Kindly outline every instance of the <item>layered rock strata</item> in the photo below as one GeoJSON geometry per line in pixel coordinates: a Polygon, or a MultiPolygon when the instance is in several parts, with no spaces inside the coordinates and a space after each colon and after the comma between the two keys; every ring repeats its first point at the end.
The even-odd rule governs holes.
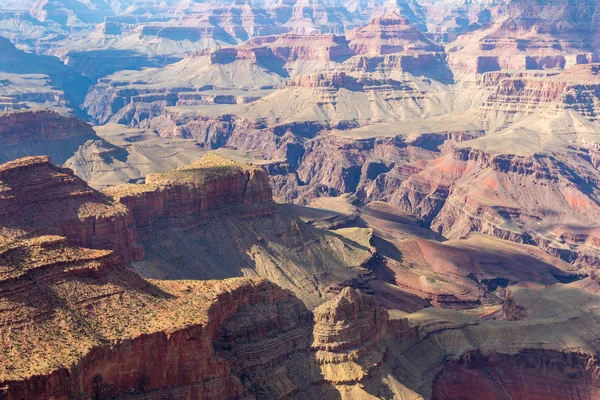
{"type": "Polygon", "coordinates": [[[597,191],[598,173],[585,155],[575,156],[566,161],[563,155],[541,155],[524,156],[491,153],[467,147],[456,149],[429,164],[427,168],[410,176],[398,189],[389,194],[388,200],[423,218],[435,230],[450,238],[460,238],[473,230],[509,240],[527,244],[534,244],[566,261],[582,266],[593,265],[597,256],[596,228],[592,221],[596,221],[598,210],[597,191]]]}
{"type": "MultiPolygon", "coordinates": [[[[73,248],[59,238],[40,237],[5,246],[0,254],[1,287],[3,292],[0,326],[2,345],[0,379],[2,386],[0,393],[5,399],[87,398],[102,399],[144,396],[189,396],[202,399],[227,397],[246,398],[250,395],[238,376],[232,373],[244,359],[241,355],[230,364],[219,355],[221,338],[230,318],[246,307],[253,307],[261,317],[293,321],[289,326],[252,324],[251,329],[263,329],[270,335],[264,341],[279,344],[279,352],[266,357],[263,362],[270,365],[275,362],[280,364],[297,350],[295,344],[287,339],[292,333],[305,341],[310,314],[297,299],[268,283],[254,280],[236,280],[221,282],[146,282],[134,273],[122,268],[108,252],[73,248]],[[264,314],[264,307],[272,309],[271,314],[264,314]]],[[[245,339],[249,333],[242,325],[234,324],[245,339]]],[[[244,354],[243,345],[237,343],[229,349],[244,354]]],[[[251,342],[259,342],[260,338],[251,335],[251,342]]]]}
{"type": "Polygon", "coordinates": [[[125,263],[143,257],[143,251],[137,242],[137,235],[132,214],[125,206],[92,189],[82,180],[74,175],[72,170],[52,165],[48,157],[40,156],[20,159],[0,166],[0,201],[2,205],[0,215],[1,236],[7,240],[51,234],[65,236],[72,245],[101,249],[113,249],[125,263]]]}
{"type": "Polygon", "coordinates": [[[128,184],[106,189],[104,192],[127,207],[132,212],[136,226],[140,228],[151,224],[162,218],[173,217],[181,217],[241,205],[260,207],[264,205],[262,212],[257,210],[257,214],[273,212],[272,195],[267,175],[262,169],[235,163],[213,153],[210,153],[192,165],[170,172],[146,176],[145,184],[128,184]]]}
{"type": "Polygon", "coordinates": [[[75,117],[62,115],[56,112],[47,110],[27,111],[4,113],[0,113],[0,162],[5,162],[27,156],[42,155],[49,155],[53,162],[57,164],[62,164],[74,154],[80,147],[89,141],[101,141],[90,125],[75,117]]]}

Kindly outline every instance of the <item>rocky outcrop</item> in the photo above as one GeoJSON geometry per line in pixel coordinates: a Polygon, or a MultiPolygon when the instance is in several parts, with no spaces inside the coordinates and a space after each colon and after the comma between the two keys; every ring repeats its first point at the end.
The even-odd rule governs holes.
{"type": "Polygon", "coordinates": [[[63,111],[77,111],[90,84],[88,80],[64,65],[59,59],[55,57],[30,53],[18,49],[7,39],[0,37],[0,71],[2,75],[0,86],[0,111],[33,108],[51,108],[63,111]]]}
{"type": "Polygon", "coordinates": [[[108,399],[117,397],[150,398],[181,396],[203,399],[218,398],[265,398],[270,399],[339,398],[339,392],[354,387],[381,365],[388,324],[387,312],[375,304],[374,299],[353,289],[345,289],[333,300],[317,309],[315,318],[297,298],[270,283],[254,279],[238,279],[222,281],[146,282],[134,273],[122,268],[110,252],[70,247],[63,239],[51,237],[40,237],[14,243],[0,251],[0,288],[4,294],[1,301],[0,328],[3,349],[0,355],[0,393],[6,400],[57,398],[108,399]]]}
{"type": "Polygon", "coordinates": [[[315,319],[313,349],[317,351],[316,358],[324,375],[325,379],[335,384],[357,384],[375,368],[381,365],[386,353],[386,345],[382,340],[387,333],[388,313],[383,308],[377,305],[374,297],[366,295],[355,289],[349,288],[344,288],[337,297],[315,309],[315,319]]]}
{"type": "Polygon", "coordinates": [[[373,78],[365,77],[357,78],[349,75],[343,72],[328,74],[324,73],[312,75],[299,76],[284,83],[282,87],[294,87],[315,88],[320,87],[336,89],[345,89],[353,91],[376,90],[382,90],[386,89],[393,90],[406,90],[410,89],[405,83],[391,79],[382,79],[378,80],[373,78]]]}
{"type": "Polygon", "coordinates": [[[38,111],[29,111],[0,114],[0,145],[5,146],[11,146],[36,141],[44,141],[72,139],[81,136],[85,138],[94,137],[95,135],[92,127],[81,120],[74,117],[65,116],[53,111],[42,110],[38,111]]]}
{"type": "Polygon", "coordinates": [[[414,53],[396,53],[384,55],[365,55],[355,56],[345,62],[343,67],[345,71],[362,73],[383,71],[389,74],[395,71],[402,71],[407,72],[415,76],[420,76],[429,77],[444,83],[452,83],[454,78],[447,64],[447,57],[446,53],[440,52],[418,52],[414,53]]]}
{"type": "Polygon", "coordinates": [[[524,113],[531,113],[546,108],[553,110],[572,110],[591,120],[597,120],[600,113],[600,87],[598,80],[599,64],[589,64],[571,68],[559,74],[517,77],[495,78],[491,77],[487,79],[488,84],[497,80],[493,93],[482,106],[482,109],[494,112],[502,111],[509,114],[524,113]]]}
{"type": "MultiPolygon", "coordinates": [[[[135,274],[122,268],[108,252],[73,248],[59,238],[40,237],[4,247],[0,253],[0,286],[2,293],[0,327],[2,345],[0,377],[2,399],[67,399],[75,396],[85,399],[104,399],[135,396],[157,397],[168,396],[187,396],[201,399],[218,398],[252,398],[251,392],[262,385],[270,388],[281,378],[296,379],[292,368],[268,380],[245,372],[263,364],[277,370],[290,365],[287,359],[308,346],[311,315],[301,302],[288,293],[264,281],[244,280],[208,283],[213,289],[198,281],[186,284],[148,283],[135,274]],[[254,346],[257,351],[255,359],[248,350],[254,346]]],[[[299,381],[297,390],[310,385],[310,380],[299,381]]],[[[280,398],[270,391],[271,398],[280,398]]]]}
{"type": "Polygon", "coordinates": [[[130,184],[109,188],[103,193],[93,190],[66,168],[55,167],[44,157],[25,159],[3,165],[1,174],[4,196],[1,228],[3,235],[11,240],[49,234],[66,236],[71,244],[115,251],[124,262],[136,261],[131,266],[145,277],[166,279],[218,279],[247,275],[267,277],[285,288],[290,289],[311,307],[318,305],[341,284],[355,281],[357,285],[370,274],[365,266],[373,255],[367,228],[351,234],[360,237],[361,245],[343,235],[315,229],[305,225],[293,215],[285,212],[273,202],[268,177],[262,169],[233,162],[212,153],[192,165],[165,173],[149,175],[145,184],[130,184]],[[197,249],[203,249],[203,257],[197,257],[197,249]]]}
{"type": "Polygon", "coordinates": [[[0,225],[3,236],[11,238],[25,238],[48,234],[65,236],[69,242],[74,245],[99,249],[112,249],[120,256],[123,262],[140,259],[144,254],[138,243],[132,214],[125,206],[92,189],[79,178],[74,175],[72,170],[52,165],[48,157],[28,157],[4,164],[0,168],[0,183],[2,188],[0,198],[0,225]]]}
{"type": "Polygon", "coordinates": [[[249,41],[245,46],[264,46],[270,50],[274,55],[285,62],[304,61],[333,61],[340,62],[352,56],[353,52],[348,46],[348,42],[344,36],[330,35],[314,35],[282,34],[284,35],[265,37],[258,37],[249,41]]]}
{"type": "Polygon", "coordinates": [[[507,240],[536,245],[563,260],[585,266],[597,256],[595,226],[589,222],[594,221],[599,210],[597,197],[598,173],[593,165],[572,153],[554,156],[541,154],[526,156],[490,153],[467,147],[454,150],[431,163],[425,169],[411,176],[389,195],[388,200],[421,217],[435,230],[450,238],[459,238],[474,230],[507,240]]]}
{"type": "Polygon", "coordinates": [[[40,110],[38,111],[26,111],[6,113],[0,113],[0,163],[6,162],[26,156],[43,155],[49,155],[53,162],[57,164],[62,164],[74,154],[78,148],[88,141],[101,140],[95,133],[91,126],[74,116],[66,116],[50,110],[40,110]]]}
{"type": "Polygon", "coordinates": [[[560,69],[574,65],[598,61],[598,40],[597,23],[593,17],[597,10],[598,4],[581,1],[568,2],[560,1],[547,3],[533,0],[527,1],[509,2],[500,9],[494,22],[487,30],[477,30],[459,37],[451,49],[450,64],[457,70],[479,73],[501,70],[560,69]]]}
{"type": "Polygon", "coordinates": [[[374,254],[368,243],[369,230],[359,230],[356,234],[367,243],[359,245],[345,236],[311,228],[273,202],[268,177],[262,169],[233,162],[215,154],[210,153],[199,161],[189,166],[167,173],[148,175],[145,184],[129,184],[106,189],[105,193],[130,210],[142,244],[146,251],[145,259],[132,265],[144,277],[166,279],[221,279],[234,276],[260,275],[293,292],[310,307],[315,307],[336,292],[335,287],[354,280],[358,286],[370,273],[365,266],[374,254]],[[197,257],[197,249],[202,249],[203,257],[197,257]]]}
{"type": "Polygon", "coordinates": [[[467,399],[507,399],[514,398],[573,399],[594,399],[600,395],[600,367],[594,356],[572,352],[547,351],[528,349],[513,355],[497,354],[484,354],[476,351],[467,353],[455,361],[448,361],[435,381],[433,389],[433,398],[450,400],[467,399]]]}
{"type": "Polygon", "coordinates": [[[262,169],[235,163],[213,153],[208,154],[200,160],[186,167],[171,172],[147,175],[145,184],[130,184],[110,188],[104,191],[132,211],[136,227],[148,226],[162,218],[173,217],[180,217],[238,206],[248,206],[249,210],[256,206],[258,215],[272,212],[272,195],[267,175],[262,169]]]}
{"type": "Polygon", "coordinates": [[[346,35],[349,41],[349,46],[356,55],[375,55],[379,56],[394,53],[428,53],[443,52],[443,48],[426,38],[421,32],[411,25],[408,19],[402,17],[394,13],[386,16],[374,18],[368,25],[348,31],[346,35]]]}

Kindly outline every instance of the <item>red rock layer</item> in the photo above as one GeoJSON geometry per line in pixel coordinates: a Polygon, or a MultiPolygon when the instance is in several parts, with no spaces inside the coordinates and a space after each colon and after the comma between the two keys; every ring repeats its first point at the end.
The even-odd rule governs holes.
{"type": "MultiPolygon", "coordinates": [[[[220,348],[212,343],[219,341],[226,322],[240,310],[250,305],[257,307],[274,307],[273,324],[261,326],[252,324],[250,329],[270,335],[272,345],[278,338],[281,344],[275,349],[267,344],[256,356],[267,365],[272,365],[273,360],[284,359],[298,349],[293,342],[286,341],[286,332],[296,329],[300,341],[307,339],[307,332],[303,331],[308,325],[310,314],[305,308],[304,314],[294,308],[304,307],[297,299],[268,283],[264,282],[257,285],[246,285],[232,291],[219,294],[214,305],[208,310],[207,323],[195,325],[172,332],[158,332],[124,340],[113,346],[96,347],[73,366],[59,369],[49,375],[36,376],[24,381],[4,381],[0,390],[3,399],[14,400],[26,398],[32,400],[53,398],[59,400],[67,400],[75,396],[80,398],[106,400],[122,396],[143,396],[147,399],[176,398],[210,399],[219,398],[246,398],[248,394],[238,377],[232,374],[231,366],[218,353],[220,348]],[[282,326],[276,321],[289,319],[283,311],[294,311],[296,315],[296,324],[292,326],[282,326]],[[289,301],[291,310],[281,306],[289,301]]],[[[235,359],[234,368],[239,368],[239,364],[252,363],[240,344],[230,337],[228,350],[237,355],[238,351],[243,355],[235,359]]],[[[238,330],[247,342],[259,341],[262,337],[252,336],[250,330],[238,330]]]]}
{"type": "Polygon", "coordinates": [[[502,70],[545,69],[562,69],[568,66],[598,61],[598,35],[597,22],[594,17],[598,11],[598,3],[580,0],[576,1],[551,1],[525,0],[521,1],[508,2],[501,18],[496,17],[496,23],[486,30],[467,33],[457,39],[451,52],[450,63],[455,69],[479,73],[502,70]]]}
{"type": "Polygon", "coordinates": [[[48,157],[30,157],[17,160],[0,166],[0,233],[9,238],[29,237],[48,234],[65,236],[71,244],[84,247],[103,249],[113,249],[121,258],[123,262],[139,259],[143,257],[143,251],[137,243],[137,234],[133,225],[132,214],[123,206],[89,187],[84,181],[74,175],[72,170],[52,165],[48,157]]]}
{"type": "Polygon", "coordinates": [[[468,353],[456,361],[448,361],[434,382],[432,398],[442,400],[475,400],[520,399],[542,400],[565,399],[592,400],[600,397],[600,367],[596,359],[589,355],[567,352],[536,350],[524,350],[514,355],[491,354],[485,355],[478,352],[468,353]]]}
{"type": "Polygon", "coordinates": [[[283,87],[302,87],[309,88],[322,87],[336,89],[345,89],[354,91],[373,90],[410,90],[412,88],[403,82],[391,79],[375,79],[366,77],[358,78],[348,75],[343,72],[329,74],[322,73],[311,75],[305,75],[299,76],[284,83],[283,87]]]}
{"type": "Polygon", "coordinates": [[[389,193],[388,200],[421,217],[435,230],[450,238],[459,238],[474,230],[507,240],[536,245],[548,252],[565,260],[582,266],[595,264],[598,255],[598,245],[597,230],[594,224],[600,212],[597,200],[597,188],[600,180],[595,169],[586,157],[581,158],[575,152],[567,155],[542,155],[524,156],[490,153],[470,148],[458,148],[429,163],[423,170],[412,175],[389,193]]]}
{"type": "Polygon", "coordinates": [[[268,213],[272,211],[272,193],[267,174],[260,168],[248,168],[213,154],[209,154],[198,162],[187,167],[167,173],[148,175],[145,185],[128,185],[107,189],[107,193],[114,196],[132,212],[136,226],[140,227],[149,225],[161,218],[198,214],[234,206],[247,206],[249,212],[268,213]],[[207,165],[214,161],[214,166],[207,165]]]}
{"type": "Polygon", "coordinates": [[[598,119],[600,115],[600,87],[599,78],[600,64],[590,64],[573,67],[559,74],[523,74],[513,77],[507,76],[502,78],[503,73],[497,73],[484,80],[488,86],[497,80],[494,92],[482,107],[491,111],[503,110],[512,113],[524,113],[536,111],[543,107],[552,107],[558,110],[563,109],[572,110],[590,119],[598,119]]]}
{"type": "Polygon", "coordinates": [[[348,46],[348,42],[344,36],[328,35],[310,35],[284,34],[279,36],[262,37],[254,38],[246,44],[249,46],[264,46],[271,50],[275,56],[287,62],[291,62],[300,60],[323,61],[342,61],[354,54],[348,46]]]}
{"type": "Polygon", "coordinates": [[[413,27],[407,19],[395,14],[387,16],[374,18],[369,25],[346,32],[350,47],[355,54],[362,55],[383,55],[395,53],[441,52],[444,48],[435,44],[425,37],[420,31],[413,27]]]}
{"type": "Polygon", "coordinates": [[[387,329],[388,317],[387,311],[377,305],[375,298],[350,287],[345,287],[336,298],[315,309],[315,323],[313,349],[339,352],[353,348],[359,347],[382,338],[387,329]]]}
{"type": "Polygon", "coordinates": [[[0,146],[7,146],[23,144],[40,141],[57,141],[69,139],[80,138],[84,141],[90,138],[96,137],[95,133],[90,125],[77,118],[68,116],[64,116],[56,112],[48,110],[42,110],[38,111],[28,111],[0,114],[0,146]]]}

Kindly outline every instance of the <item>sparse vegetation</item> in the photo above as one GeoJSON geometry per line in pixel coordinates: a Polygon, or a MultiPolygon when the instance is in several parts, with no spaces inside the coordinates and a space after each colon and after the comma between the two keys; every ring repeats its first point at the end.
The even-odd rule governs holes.
{"type": "Polygon", "coordinates": [[[217,179],[229,175],[257,169],[258,168],[233,161],[215,153],[208,153],[201,159],[187,166],[168,172],[151,174],[147,176],[145,184],[126,184],[108,188],[104,190],[104,193],[118,201],[124,197],[135,196],[143,193],[152,192],[163,186],[174,185],[172,184],[200,186],[210,180],[217,179]]]}
{"type": "Polygon", "coordinates": [[[124,340],[158,332],[173,332],[189,326],[206,323],[209,310],[220,294],[243,286],[257,284],[257,280],[238,278],[221,281],[146,281],[134,273],[121,267],[110,267],[107,257],[110,251],[84,249],[68,246],[62,237],[49,236],[4,244],[0,250],[0,292],[7,293],[0,298],[0,381],[25,379],[37,374],[46,374],[58,368],[75,364],[93,348],[99,346],[113,346],[124,340]]]}

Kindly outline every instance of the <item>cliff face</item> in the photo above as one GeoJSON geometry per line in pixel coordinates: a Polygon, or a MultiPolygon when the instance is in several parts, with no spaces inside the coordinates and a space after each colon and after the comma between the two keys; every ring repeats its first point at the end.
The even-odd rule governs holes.
{"type": "Polygon", "coordinates": [[[30,111],[0,114],[0,144],[3,146],[11,146],[36,141],[40,141],[73,139],[79,137],[87,138],[95,136],[92,127],[81,120],[73,117],[63,116],[56,112],[45,110],[39,111],[30,111]]]}
{"type": "MultiPolygon", "coordinates": [[[[143,279],[123,265],[111,250],[88,249],[70,244],[68,239],[54,236],[17,237],[4,235],[0,244],[0,395],[4,399],[89,399],[177,397],[203,399],[220,398],[303,399],[372,398],[455,398],[460,393],[475,396],[478,381],[483,394],[494,398],[498,388],[516,397],[525,392],[547,398],[575,398],[575,392],[597,396],[597,366],[591,355],[597,351],[597,286],[589,279],[585,285],[511,286],[497,293],[513,300],[483,318],[450,310],[430,308],[409,314],[385,311],[374,298],[350,286],[359,286],[369,272],[352,263],[370,260],[351,248],[370,246],[359,228],[347,228],[324,234],[283,216],[282,210],[258,217],[229,218],[191,208],[185,197],[173,203],[188,204],[175,216],[161,214],[161,207],[140,231],[149,264],[158,253],[166,255],[170,266],[180,263],[185,252],[171,252],[167,242],[184,243],[194,258],[210,259],[216,255],[221,272],[234,264],[229,255],[250,252],[255,262],[254,273],[291,287],[299,296],[260,279],[241,278],[216,281],[143,279]],[[578,344],[578,352],[557,348],[565,342],[578,344]],[[312,314],[305,305],[318,305],[312,314]],[[479,376],[482,365],[490,373],[479,376]],[[296,261],[312,258],[313,264],[296,261]]],[[[168,201],[170,188],[185,185],[201,190],[210,177],[236,175],[242,167],[212,156],[190,167],[152,177],[151,182],[140,186],[142,195],[153,185],[163,185],[163,203],[168,201]]],[[[89,201],[89,188],[77,186],[68,170],[50,166],[47,160],[22,160],[2,167],[2,192],[7,194],[19,188],[12,179],[28,178],[29,170],[51,169],[57,180],[44,192],[57,197],[67,189],[89,201]]],[[[16,208],[6,207],[7,214],[0,216],[3,226],[10,225],[16,208]]],[[[238,210],[251,204],[238,203],[222,210],[238,210]]],[[[260,189],[248,197],[254,201],[261,200],[260,189]]],[[[95,204],[93,209],[112,206],[109,201],[95,204]]],[[[545,272],[531,262],[531,255],[527,267],[545,272]]],[[[436,265],[438,275],[447,267],[436,265]]],[[[488,257],[485,262],[504,264],[488,257]]],[[[62,201],[68,203],[72,197],[63,195],[62,201]]],[[[441,245],[429,252],[443,252],[441,245]]],[[[128,191],[121,199],[136,195],[128,191]]]]}
{"type": "Polygon", "coordinates": [[[47,155],[57,164],[62,164],[76,152],[78,148],[88,141],[95,140],[101,140],[95,133],[90,125],[75,117],[62,115],[56,112],[48,110],[26,111],[0,114],[0,162],[5,162],[26,156],[47,155]]]}
{"type": "Polygon", "coordinates": [[[8,239],[51,234],[65,236],[73,245],[102,249],[113,249],[121,258],[123,262],[139,259],[143,256],[143,251],[137,243],[137,236],[132,215],[125,207],[89,187],[69,169],[53,166],[48,157],[28,157],[4,164],[0,168],[0,179],[2,212],[0,212],[2,235],[8,239]]]}
{"type": "Polygon", "coordinates": [[[249,280],[235,280],[228,282],[148,283],[135,274],[122,268],[110,252],[73,248],[60,238],[40,237],[15,243],[1,250],[0,263],[3,310],[0,314],[2,341],[1,395],[3,399],[68,399],[75,396],[85,399],[107,399],[123,396],[144,396],[151,398],[182,396],[201,399],[218,398],[247,398],[250,394],[240,381],[244,368],[283,365],[288,356],[299,350],[290,335],[307,344],[311,314],[299,300],[268,283],[249,280]],[[256,358],[249,356],[247,348],[257,346],[256,358]],[[226,352],[235,356],[224,359],[226,352]]]}
{"type": "Polygon", "coordinates": [[[348,31],[346,35],[350,43],[349,45],[355,54],[360,55],[384,55],[392,53],[409,53],[440,52],[444,49],[428,39],[405,18],[401,17],[397,14],[392,14],[384,17],[375,18],[367,25],[363,27],[348,31]]]}
{"type": "MultiPolygon", "coordinates": [[[[134,240],[139,229],[143,245],[151,244],[152,227],[170,236],[177,221],[183,221],[189,236],[196,226],[230,224],[223,214],[232,211],[242,231],[256,230],[261,236],[252,249],[256,258],[265,257],[264,263],[257,262],[256,271],[275,280],[273,263],[297,262],[275,243],[271,255],[258,247],[279,236],[281,220],[297,231],[285,238],[286,246],[295,247],[289,240],[302,231],[296,220],[273,216],[275,212],[265,172],[210,155],[189,167],[149,177],[147,184],[117,188],[111,192],[123,204],[89,188],[69,170],[51,165],[47,157],[25,158],[2,166],[0,173],[4,212],[0,217],[3,230],[0,252],[0,338],[2,346],[0,376],[2,399],[68,399],[75,396],[85,399],[107,399],[123,396],[215,398],[301,398],[308,392],[313,399],[336,390],[324,381],[310,349],[312,334],[312,314],[298,298],[266,281],[239,279],[221,281],[147,281],[121,265],[125,258],[119,243],[112,242],[128,231],[119,222],[127,221],[134,240]],[[89,218],[93,221],[91,242],[103,250],[82,249],[89,218]],[[112,234],[98,237],[104,226],[112,226],[112,234]],[[54,232],[67,237],[39,236],[54,232]]],[[[344,270],[353,277],[370,254],[360,255],[353,270],[352,252],[338,250],[351,244],[336,236],[323,237],[303,227],[314,243],[296,237],[321,266],[327,257],[329,271],[344,270]],[[343,263],[332,254],[344,255],[343,263]]],[[[227,226],[228,239],[216,232],[216,238],[229,254],[243,254],[243,241],[227,226]]],[[[304,274],[297,283],[306,284],[316,272],[298,263],[296,273],[304,274]]],[[[224,269],[235,265],[220,254],[218,266],[224,269]]],[[[316,299],[298,291],[310,305],[316,299]]],[[[318,277],[324,286],[330,281],[318,277]]],[[[172,260],[175,253],[165,253],[172,260]]]]}
{"type": "Polygon", "coordinates": [[[433,389],[433,398],[438,399],[456,400],[467,398],[490,399],[528,398],[551,399],[555,398],[568,399],[596,399],[600,394],[599,366],[595,358],[589,355],[574,353],[563,353],[556,351],[526,350],[513,355],[494,354],[484,355],[479,352],[467,353],[457,360],[446,363],[442,372],[436,379],[433,389]]]}
{"type": "Polygon", "coordinates": [[[315,318],[297,298],[267,282],[247,279],[220,281],[147,282],[113,262],[110,253],[70,247],[58,238],[42,237],[14,245],[0,253],[1,288],[6,289],[2,304],[7,307],[0,314],[3,350],[0,374],[2,399],[45,399],[51,397],[62,400],[74,397],[86,399],[187,397],[199,399],[226,398],[296,399],[313,398],[336,399],[348,391],[364,396],[369,393],[356,385],[382,365],[388,326],[387,312],[376,305],[374,299],[348,287],[334,299],[317,310],[315,318]],[[37,263],[18,275],[12,269],[15,254],[36,259],[37,263]],[[26,283],[36,281],[36,290],[26,283]],[[34,307],[40,302],[46,306],[42,309],[34,307]],[[18,325],[25,329],[9,330],[18,325]]]}
{"type": "Polygon", "coordinates": [[[598,39],[597,22],[593,17],[599,8],[597,4],[584,1],[563,1],[543,2],[534,0],[510,2],[500,7],[492,23],[487,28],[464,34],[456,40],[450,52],[450,64],[458,70],[480,73],[502,70],[520,70],[563,69],[570,66],[598,61],[598,39]]]}
{"type": "Polygon", "coordinates": [[[549,155],[538,154],[527,156],[488,153],[484,151],[467,147],[456,149],[432,162],[423,170],[411,176],[396,189],[390,192],[388,200],[418,215],[430,224],[433,229],[450,238],[459,238],[474,230],[504,239],[538,246],[563,260],[585,267],[597,254],[595,226],[589,221],[594,221],[598,212],[598,171],[587,161],[574,153],[549,155]]]}
{"type": "Polygon", "coordinates": [[[537,76],[533,74],[529,75],[501,78],[493,78],[502,73],[494,74],[487,79],[488,84],[496,81],[493,93],[482,106],[482,109],[492,112],[505,112],[509,114],[537,112],[542,109],[547,108],[554,110],[572,110],[591,120],[597,120],[600,112],[598,108],[600,101],[600,87],[598,83],[598,73],[600,69],[599,64],[589,64],[571,68],[559,74],[541,74],[537,76]]]}
{"type": "Polygon", "coordinates": [[[166,173],[149,175],[144,185],[125,185],[107,189],[105,192],[127,207],[132,212],[136,226],[140,227],[150,225],[161,218],[172,217],[180,217],[237,206],[248,206],[249,210],[255,205],[257,214],[272,212],[272,194],[267,175],[262,169],[249,167],[235,163],[211,153],[199,161],[181,169],[166,173]]]}
{"type": "Polygon", "coordinates": [[[131,184],[109,188],[103,193],[93,190],[68,169],[54,166],[44,157],[22,159],[3,165],[0,174],[4,196],[1,217],[2,234],[9,240],[52,234],[65,236],[72,245],[112,250],[126,263],[134,261],[133,268],[145,277],[165,279],[221,279],[239,276],[263,276],[296,293],[307,305],[316,306],[346,283],[359,285],[370,275],[366,265],[373,255],[368,228],[336,234],[306,226],[295,216],[273,202],[268,177],[262,169],[233,162],[214,154],[208,154],[198,162],[174,171],[148,176],[145,184],[131,184]],[[358,243],[344,235],[358,236],[358,243]],[[202,250],[202,258],[196,255],[202,250]]]}
{"type": "Polygon", "coordinates": [[[144,260],[134,263],[133,268],[145,277],[165,279],[221,279],[234,276],[262,276],[293,292],[311,307],[318,305],[339,286],[354,279],[360,282],[370,274],[364,266],[372,256],[368,230],[358,230],[361,241],[360,246],[341,235],[315,229],[306,225],[273,202],[268,177],[262,169],[235,163],[211,153],[190,166],[166,173],[149,175],[144,185],[124,185],[106,189],[105,193],[130,210],[142,245],[146,251],[144,260]],[[200,248],[203,256],[196,256],[200,248]]]}
{"type": "Polygon", "coordinates": [[[303,35],[287,34],[274,38],[272,42],[268,39],[268,46],[274,54],[286,62],[291,62],[304,60],[321,61],[335,61],[340,62],[354,55],[348,46],[348,42],[344,36],[328,35],[303,35]]]}
{"type": "Polygon", "coordinates": [[[353,385],[358,383],[380,366],[387,352],[386,345],[383,340],[388,328],[388,313],[381,307],[377,305],[374,298],[363,294],[358,290],[350,288],[344,288],[336,298],[322,305],[315,310],[314,340],[312,347],[316,352],[316,359],[326,380],[338,385],[353,385]]]}

